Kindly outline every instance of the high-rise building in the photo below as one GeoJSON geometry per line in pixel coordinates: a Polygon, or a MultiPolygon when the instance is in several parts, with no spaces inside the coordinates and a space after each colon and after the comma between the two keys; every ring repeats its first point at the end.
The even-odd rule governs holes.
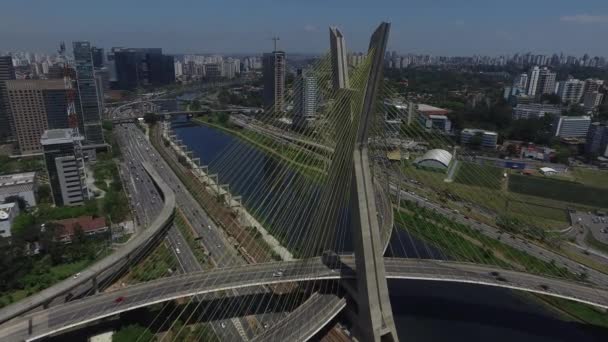
{"type": "Polygon", "coordinates": [[[604,81],[603,80],[595,79],[586,79],[584,82],[584,93],[586,94],[594,92],[600,90],[604,83],[604,81]]]}
{"type": "Polygon", "coordinates": [[[540,71],[539,67],[535,66],[530,72],[527,88],[527,94],[530,96],[535,96],[537,92],[537,87],[539,79],[540,71]]]}
{"type": "Polygon", "coordinates": [[[15,80],[15,71],[13,65],[11,56],[0,56],[0,143],[9,140],[12,136],[13,127],[12,120],[12,116],[10,115],[5,82],[9,80],[15,80]]]}
{"type": "Polygon", "coordinates": [[[40,144],[40,137],[44,131],[50,128],[68,128],[67,103],[67,91],[63,80],[13,80],[6,82],[7,97],[13,124],[13,134],[17,149],[20,155],[35,154],[42,152],[42,148],[40,144]]]}
{"type": "Polygon", "coordinates": [[[275,51],[271,53],[265,53],[263,56],[263,100],[264,108],[268,109],[273,108],[273,111],[278,114],[283,112],[285,108],[284,103],[285,88],[286,68],[286,56],[284,52],[280,51],[275,51]]]}
{"type": "Polygon", "coordinates": [[[104,50],[103,48],[91,47],[91,49],[93,64],[94,68],[99,68],[104,67],[105,63],[105,59],[104,50]]]}
{"type": "Polygon", "coordinates": [[[174,83],[175,79],[175,68],[173,56],[163,55],[161,48],[112,48],[113,52],[112,57],[116,72],[116,89],[131,90],[140,87],[152,85],[164,85],[174,83]]]}
{"type": "Polygon", "coordinates": [[[76,111],[80,113],[79,118],[79,127],[85,138],[85,144],[90,145],[104,144],[101,122],[101,114],[100,101],[98,97],[97,83],[95,79],[93,61],[93,57],[90,43],[85,41],[77,41],[73,43],[73,48],[75,63],[78,94],[76,101],[76,111]]]}
{"type": "Polygon", "coordinates": [[[90,197],[86,185],[86,178],[81,142],[84,138],[76,133],[73,129],[68,129],[46,130],[39,141],[43,147],[45,163],[55,205],[60,206],[66,205],[69,206],[81,205],[90,197]]]}
{"type": "Polygon", "coordinates": [[[294,85],[294,105],[293,124],[297,127],[304,127],[316,118],[317,114],[317,101],[318,87],[316,78],[309,72],[303,71],[302,69],[298,69],[294,85]]]}
{"type": "Polygon", "coordinates": [[[522,74],[518,76],[515,80],[513,84],[513,88],[526,89],[528,82],[528,74],[526,73],[522,73],[522,74]]]}
{"type": "Polygon", "coordinates": [[[570,78],[565,81],[559,82],[557,94],[561,99],[562,102],[574,104],[580,102],[583,93],[585,82],[574,78],[570,78]]]}
{"type": "Polygon", "coordinates": [[[583,103],[586,110],[593,110],[599,106],[602,102],[604,97],[604,94],[597,91],[592,91],[594,92],[589,92],[585,94],[583,103]]]}
{"type": "Polygon", "coordinates": [[[591,116],[560,116],[555,119],[554,128],[554,136],[561,137],[586,137],[591,123],[591,116]]]}
{"type": "Polygon", "coordinates": [[[556,73],[550,71],[548,68],[545,67],[540,70],[536,89],[536,93],[535,95],[539,96],[545,94],[553,94],[555,91],[556,73]]]}
{"type": "Polygon", "coordinates": [[[585,153],[589,156],[597,156],[608,157],[608,126],[597,122],[590,124],[586,138],[585,153]]]}

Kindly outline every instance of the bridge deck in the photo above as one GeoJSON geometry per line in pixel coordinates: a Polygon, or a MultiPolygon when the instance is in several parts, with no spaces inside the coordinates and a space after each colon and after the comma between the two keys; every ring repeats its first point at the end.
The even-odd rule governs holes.
{"type": "MultiPolygon", "coordinates": [[[[36,312],[8,322],[0,327],[0,341],[28,340],[45,336],[122,312],[169,300],[201,294],[265,284],[347,278],[353,277],[354,259],[350,256],[343,256],[342,261],[346,266],[337,270],[328,269],[318,258],[285,262],[276,262],[199,272],[161,279],[124,288],[56,306],[49,309],[36,312]],[[274,274],[279,269],[284,269],[284,275],[279,277],[274,274]],[[32,333],[28,335],[28,322],[31,318],[32,333]],[[124,301],[116,302],[117,297],[125,297],[124,301]]],[[[573,300],[601,307],[608,308],[608,290],[592,286],[588,284],[499,269],[490,266],[459,263],[444,261],[385,258],[387,278],[456,282],[501,287],[540,293],[573,300]],[[499,277],[492,275],[491,272],[501,272],[499,277]]]]}

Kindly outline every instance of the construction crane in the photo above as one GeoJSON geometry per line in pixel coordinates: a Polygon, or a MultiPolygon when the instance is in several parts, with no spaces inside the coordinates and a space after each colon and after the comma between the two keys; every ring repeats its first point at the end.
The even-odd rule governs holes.
{"type": "Polygon", "coordinates": [[[66,113],[68,117],[68,123],[69,127],[73,129],[75,134],[78,134],[78,120],[75,108],[75,100],[76,92],[73,85],[72,74],[72,70],[69,65],[66,55],[65,43],[61,42],[58,52],[59,58],[63,63],[63,75],[64,85],[66,90],[66,94],[67,104],[66,113]]]}
{"type": "Polygon", "coordinates": [[[277,42],[281,39],[277,36],[275,36],[272,38],[270,39],[274,41],[274,50],[272,51],[277,51],[277,42]]]}

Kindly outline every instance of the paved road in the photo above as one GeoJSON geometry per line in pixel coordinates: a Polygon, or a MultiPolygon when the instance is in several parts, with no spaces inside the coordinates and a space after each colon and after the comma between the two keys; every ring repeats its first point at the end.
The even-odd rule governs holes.
{"type": "MultiPolygon", "coordinates": [[[[210,257],[218,267],[226,267],[246,264],[245,260],[240,256],[235,248],[229,241],[223,230],[215,225],[203,209],[185,187],[169,166],[152,146],[141,131],[133,124],[125,124],[116,128],[121,134],[129,137],[128,149],[133,151],[137,158],[150,162],[155,168],[161,177],[176,194],[176,203],[188,221],[197,232],[204,249],[210,253],[210,257]]],[[[252,333],[251,329],[244,329],[247,323],[243,320],[222,320],[213,322],[217,335],[226,340],[234,340],[242,338],[245,334],[252,333]]],[[[238,294],[247,294],[250,290],[245,290],[238,294]]],[[[185,249],[180,248],[180,252],[185,249]]]]}
{"type": "MultiPolygon", "coordinates": [[[[434,210],[455,221],[476,229],[483,234],[488,237],[499,240],[503,243],[546,262],[554,261],[557,266],[564,267],[574,274],[579,274],[584,271],[588,276],[587,280],[596,284],[604,286],[608,286],[608,275],[604,273],[589,268],[575,261],[555,252],[519,237],[502,232],[498,228],[467,218],[464,214],[456,213],[449,209],[444,208],[439,205],[429,201],[423,197],[412,192],[401,190],[401,198],[407,200],[417,203],[419,206],[434,210]]],[[[397,190],[396,185],[391,185],[391,189],[395,194],[397,190]]]]}
{"type": "MultiPolygon", "coordinates": [[[[338,269],[329,269],[317,258],[303,260],[239,266],[185,274],[144,283],[89,297],[28,315],[24,319],[8,322],[0,327],[0,341],[15,341],[24,339],[37,338],[119,313],[152,304],[189,296],[265,284],[299,281],[326,280],[354,277],[354,260],[352,256],[342,256],[341,260],[345,266],[338,269]],[[32,334],[28,336],[28,323],[31,318],[32,334]],[[283,270],[283,276],[277,276],[277,270],[283,270]],[[126,298],[122,301],[115,301],[120,297],[126,298]]],[[[515,289],[561,297],[608,308],[608,290],[581,283],[545,277],[509,270],[502,270],[489,266],[442,261],[393,258],[385,258],[387,278],[441,281],[466,283],[515,289]]]]}

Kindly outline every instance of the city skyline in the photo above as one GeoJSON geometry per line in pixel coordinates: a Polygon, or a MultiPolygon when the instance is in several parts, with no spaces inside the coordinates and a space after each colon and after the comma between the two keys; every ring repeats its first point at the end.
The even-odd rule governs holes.
{"type": "Polygon", "coordinates": [[[597,43],[595,38],[608,33],[608,4],[598,0],[588,0],[574,4],[542,0],[531,4],[518,0],[507,3],[487,3],[477,0],[456,6],[445,0],[439,0],[428,3],[416,0],[405,3],[397,1],[385,1],[382,7],[360,1],[329,5],[316,1],[302,3],[265,0],[254,3],[237,0],[228,4],[215,1],[200,3],[181,1],[177,3],[148,2],[146,7],[111,0],[101,4],[80,4],[76,1],[66,0],[60,16],[48,17],[56,4],[30,0],[31,6],[24,6],[23,1],[8,0],[0,16],[0,51],[19,50],[53,52],[59,41],[89,40],[102,47],[120,46],[161,47],[168,53],[259,53],[272,50],[272,36],[280,36],[279,48],[294,53],[320,53],[326,50],[323,43],[329,25],[337,25],[352,37],[349,47],[350,51],[365,51],[365,34],[379,19],[393,22],[393,29],[387,49],[408,53],[426,53],[436,55],[467,55],[480,54],[493,55],[529,51],[537,53],[552,53],[608,55],[608,47],[597,43]],[[158,25],[165,22],[172,25],[158,25]]]}

